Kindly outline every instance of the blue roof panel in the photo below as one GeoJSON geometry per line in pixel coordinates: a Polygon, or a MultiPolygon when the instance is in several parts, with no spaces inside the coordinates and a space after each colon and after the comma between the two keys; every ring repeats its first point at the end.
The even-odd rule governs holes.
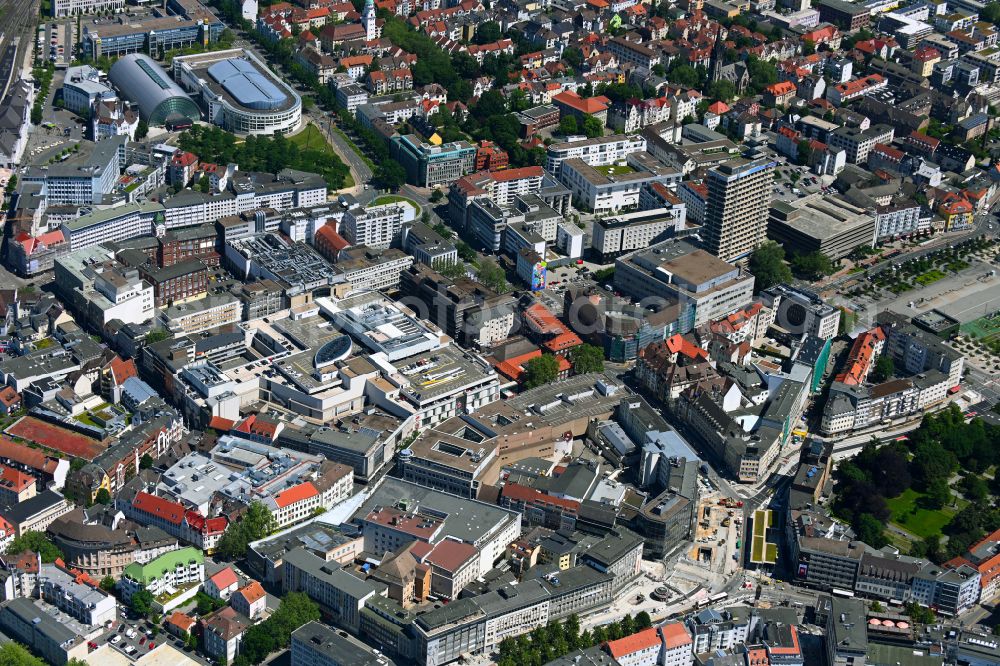
{"type": "Polygon", "coordinates": [[[208,68],[208,73],[240,104],[248,108],[263,110],[277,109],[287,101],[287,95],[247,60],[236,58],[232,58],[215,63],[208,68]]]}

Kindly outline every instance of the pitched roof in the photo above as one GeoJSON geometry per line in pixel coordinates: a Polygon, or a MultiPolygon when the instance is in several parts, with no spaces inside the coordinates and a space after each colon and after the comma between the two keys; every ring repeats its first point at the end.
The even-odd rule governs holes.
{"type": "Polygon", "coordinates": [[[617,659],[644,650],[659,646],[660,639],[655,628],[650,627],[630,636],[607,643],[608,650],[613,657],[617,659]]]}
{"type": "Polygon", "coordinates": [[[209,578],[217,588],[221,590],[228,588],[234,585],[238,585],[238,579],[236,575],[230,567],[226,567],[209,578]]]}
{"type": "Polygon", "coordinates": [[[266,592],[259,582],[255,581],[251,581],[248,585],[238,590],[235,594],[241,596],[248,604],[252,604],[265,596],[266,592]]]}
{"type": "Polygon", "coordinates": [[[432,552],[425,557],[425,561],[445,570],[454,573],[464,564],[476,556],[478,552],[476,548],[470,544],[449,539],[444,539],[435,546],[432,552]]]}
{"type": "Polygon", "coordinates": [[[667,650],[672,649],[692,644],[692,639],[682,624],[677,622],[661,625],[660,630],[662,635],[664,645],[667,650]]]}
{"type": "Polygon", "coordinates": [[[279,508],[284,508],[298,502],[306,500],[319,494],[316,488],[311,482],[307,481],[279,493],[275,498],[275,502],[279,508]]]}
{"type": "Polygon", "coordinates": [[[148,493],[139,491],[136,495],[132,503],[134,508],[143,512],[160,517],[175,525],[180,525],[184,518],[185,509],[182,505],[148,493]]]}

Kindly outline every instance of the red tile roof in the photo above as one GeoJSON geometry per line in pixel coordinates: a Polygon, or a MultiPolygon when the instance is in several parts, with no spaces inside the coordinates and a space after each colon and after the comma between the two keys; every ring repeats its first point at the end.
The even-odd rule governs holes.
{"type": "Polygon", "coordinates": [[[604,96],[599,96],[587,98],[580,97],[577,93],[568,90],[554,96],[552,99],[553,103],[562,104],[582,113],[594,115],[594,114],[606,111],[610,105],[610,99],[604,96]]]}
{"type": "Polygon", "coordinates": [[[661,625],[660,629],[665,647],[668,650],[692,644],[692,639],[682,624],[677,622],[661,625]]]}
{"type": "Polygon", "coordinates": [[[435,546],[432,552],[425,557],[424,561],[434,565],[449,572],[454,573],[471,559],[477,557],[479,551],[470,544],[449,539],[444,539],[435,546]]]}
{"type": "Polygon", "coordinates": [[[319,495],[319,493],[315,487],[311,482],[308,481],[297,485],[282,492],[275,496],[275,501],[279,508],[283,508],[319,495]]]}
{"type": "Polygon", "coordinates": [[[250,583],[236,592],[239,595],[249,604],[253,603],[264,597],[266,593],[264,589],[258,581],[251,581],[250,583]]]}
{"type": "Polygon", "coordinates": [[[490,172],[489,175],[494,181],[502,182],[527,178],[540,178],[544,175],[542,167],[536,166],[529,166],[520,168],[508,169],[495,172],[490,172]]]}
{"type": "Polygon", "coordinates": [[[574,512],[578,511],[580,504],[576,501],[547,495],[536,489],[521,485],[517,483],[512,483],[508,482],[502,487],[501,496],[517,502],[521,502],[531,505],[546,505],[574,512]]]}
{"type": "Polygon", "coordinates": [[[132,504],[133,508],[155,516],[160,517],[175,525],[181,525],[184,519],[184,515],[185,511],[183,506],[177,503],[143,492],[138,492],[135,497],[132,504]]]}
{"type": "Polygon", "coordinates": [[[29,475],[5,465],[0,464],[0,487],[8,490],[16,494],[19,494],[31,486],[35,484],[36,480],[34,476],[29,475]]]}
{"type": "Polygon", "coordinates": [[[566,331],[566,329],[550,310],[540,303],[536,301],[523,312],[524,316],[537,332],[543,335],[560,335],[566,331]]]}
{"type": "Polygon", "coordinates": [[[206,519],[200,512],[189,510],[184,514],[184,518],[188,524],[194,531],[207,535],[222,534],[228,525],[228,519],[223,516],[206,519]]]}
{"type": "Polygon", "coordinates": [[[655,628],[650,627],[630,636],[617,640],[607,642],[608,650],[612,656],[617,659],[644,650],[660,646],[660,639],[655,628]]]}
{"type": "Polygon", "coordinates": [[[230,567],[226,567],[209,578],[219,590],[223,590],[239,583],[237,576],[230,567]]]}

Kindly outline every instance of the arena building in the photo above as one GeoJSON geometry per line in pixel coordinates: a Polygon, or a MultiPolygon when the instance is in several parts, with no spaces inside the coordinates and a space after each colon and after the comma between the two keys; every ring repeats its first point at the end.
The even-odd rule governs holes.
{"type": "Polygon", "coordinates": [[[270,135],[292,133],[299,127],[301,120],[301,99],[293,89],[274,75],[265,64],[249,51],[244,49],[232,49],[202,54],[174,57],[174,75],[178,82],[195,97],[206,112],[209,121],[231,132],[239,134],[270,135]]]}

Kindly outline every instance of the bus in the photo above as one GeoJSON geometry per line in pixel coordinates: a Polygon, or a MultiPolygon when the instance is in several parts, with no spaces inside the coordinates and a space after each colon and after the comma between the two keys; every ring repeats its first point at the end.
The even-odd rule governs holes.
{"type": "Polygon", "coordinates": [[[834,596],[845,598],[852,598],[855,596],[853,592],[836,588],[832,588],[830,593],[834,596]]]}
{"type": "Polygon", "coordinates": [[[728,598],[729,594],[725,592],[721,592],[714,595],[711,595],[708,599],[708,603],[716,603],[724,600],[728,598]]]}

